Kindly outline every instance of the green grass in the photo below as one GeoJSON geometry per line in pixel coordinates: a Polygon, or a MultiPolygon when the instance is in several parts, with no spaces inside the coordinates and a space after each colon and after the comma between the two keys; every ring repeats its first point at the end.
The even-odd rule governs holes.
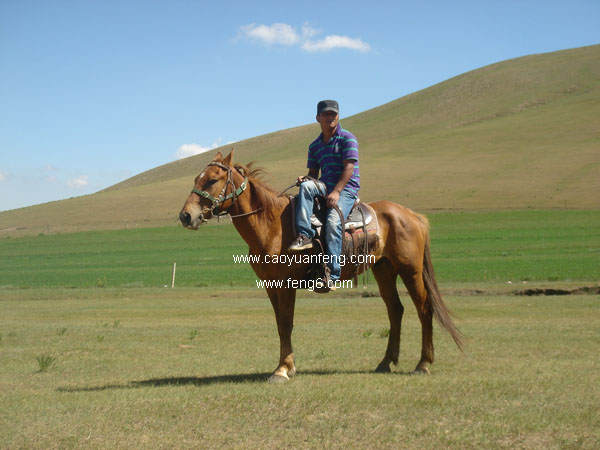
{"type": "Polygon", "coordinates": [[[298,301],[294,339],[299,374],[285,385],[269,385],[264,381],[276,365],[279,352],[274,318],[268,300],[254,290],[215,294],[213,289],[105,289],[34,289],[2,291],[0,299],[0,362],[0,441],[5,448],[355,448],[599,448],[600,442],[598,403],[600,396],[600,317],[597,296],[542,297],[528,298],[499,295],[468,297],[451,296],[446,299],[459,318],[458,324],[469,340],[464,356],[446,335],[435,328],[436,359],[431,376],[408,376],[419,358],[419,323],[413,307],[406,304],[400,362],[391,374],[372,373],[383,354],[387,340],[377,331],[388,327],[384,304],[377,298],[345,298],[302,293],[298,301]],[[51,369],[40,373],[36,357],[50,354],[54,359],[51,369]],[[69,330],[63,336],[55,333],[60,327],[69,330]]]}
{"type": "Polygon", "coordinates": [[[38,365],[38,372],[45,372],[49,370],[57,359],[49,355],[43,354],[45,355],[41,355],[36,358],[38,365]]]}
{"type": "MultiPolygon", "coordinates": [[[[247,264],[234,264],[232,255],[247,254],[247,246],[231,225],[208,225],[194,233],[180,227],[90,232],[0,239],[0,288],[47,287],[170,287],[173,262],[177,263],[176,286],[211,286],[219,289],[235,287],[248,288],[256,287],[256,276],[247,264]]],[[[429,215],[432,226],[432,255],[439,282],[453,282],[594,281],[600,272],[600,211],[519,211],[513,212],[461,213],[438,213],[429,215]]]]}
{"type": "Polygon", "coordinates": [[[172,263],[177,262],[176,286],[216,286],[249,285],[254,279],[250,267],[233,264],[232,254],[247,254],[247,247],[231,225],[219,226],[208,226],[201,232],[194,234],[180,227],[76,233],[30,237],[0,240],[0,252],[7,257],[0,261],[0,286],[21,287],[149,287],[171,286],[172,263]]]}
{"type": "Polygon", "coordinates": [[[496,282],[586,280],[597,280],[600,273],[600,213],[593,211],[522,211],[518,212],[496,212],[441,214],[433,214],[429,216],[432,226],[432,251],[437,275],[441,281],[492,281],[496,282]]]}

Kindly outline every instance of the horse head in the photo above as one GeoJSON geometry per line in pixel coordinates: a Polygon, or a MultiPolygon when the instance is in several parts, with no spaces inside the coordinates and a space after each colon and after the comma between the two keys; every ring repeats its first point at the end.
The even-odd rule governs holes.
{"type": "Polygon", "coordinates": [[[184,227],[195,230],[202,224],[206,222],[215,215],[226,214],[233,205],[237,197],[247,188],[247,178],[236,187],[234,177],[242,176],[232,167],[233,149],[225,159],[219,151],[215,157],[195,179],[194,186],[181,211],[179,217],[184,227]]]}

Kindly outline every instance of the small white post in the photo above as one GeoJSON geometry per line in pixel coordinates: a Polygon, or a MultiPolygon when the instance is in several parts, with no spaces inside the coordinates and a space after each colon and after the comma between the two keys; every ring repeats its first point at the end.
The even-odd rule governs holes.
{"type": "Polygon", "coordinates": [[[172,275],[172,279],[171,288],[174,288],[175,284],[176,266],[176,262],[173,263],[172,275]]]}

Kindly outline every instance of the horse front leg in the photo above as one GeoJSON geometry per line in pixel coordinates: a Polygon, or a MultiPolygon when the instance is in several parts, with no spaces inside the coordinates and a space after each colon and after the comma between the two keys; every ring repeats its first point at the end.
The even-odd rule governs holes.
{"type": "Polygon", "coordinates": [[[269,383],[282,383],[288,381],[290,377],[294,375],[296,371],[291,340],[293,325],[296,291],[295,289],[272,289],[268,288],[267,291],[275,313],[280,341],[280,355],[279,364],[269,379],[269,383]]]}

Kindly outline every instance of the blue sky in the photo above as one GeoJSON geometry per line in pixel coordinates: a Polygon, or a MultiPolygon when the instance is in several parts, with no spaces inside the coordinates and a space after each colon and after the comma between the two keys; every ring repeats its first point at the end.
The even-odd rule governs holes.
{"type": "Polygon", "coordinates": [[[50,1],[0,0],[0,211],[92,193],[141,172],[197,152],[247,138],[313,122],[316,102],[324,98],[339,99],[342,118],[380,105],[465,72],[505,59],[600,43],[600,0],[536,1],[341,1],[110,1],[50,1]]]}

